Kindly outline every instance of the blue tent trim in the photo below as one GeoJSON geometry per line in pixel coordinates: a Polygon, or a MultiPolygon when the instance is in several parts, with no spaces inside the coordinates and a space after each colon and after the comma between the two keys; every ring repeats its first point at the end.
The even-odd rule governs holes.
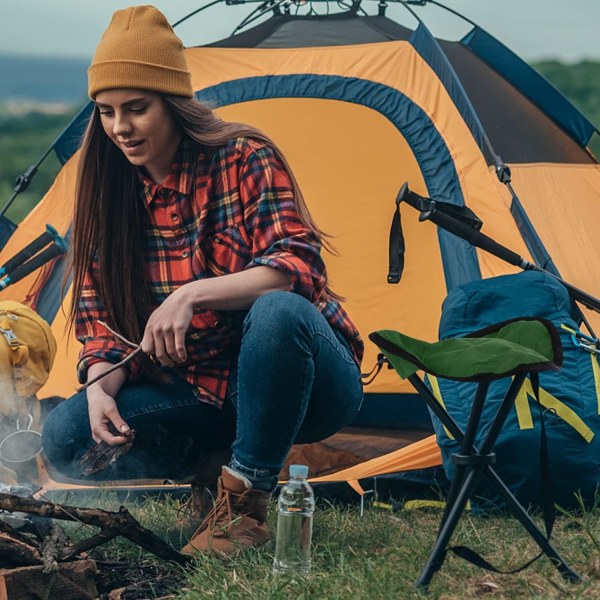
{"type": "Polygon", "coordinates": [[[17,229],[17,225],[7,217],[4,215],[0,215],[0,250],[4,247],[12,235],[17,229]]]}
{"type": "MultiPolygon", "coordinates": [[[[409,98],[394,88],[363,79],[314,74],[308,75],[303,74],[244,78],[219,84],[197,92],[196,97],[214,108],[261,99],[295,97],[328,99],[349,102],[371,108],[386,117],[401,133],[407,141],[419,164],[430,196],[438,200],[464,206],[464,200],[455,166],[446,144],[425,112],[409,98]]],[[[466,242],[438,228],[438,233],[447,290],[466,282],[482,278],[475,249],[466,242]]],[[[393,209],[392,198],[389,210],[393,209]]]]}
{"type": "Polygon", "coordinates": [[[479,27],[474,27],[460,42],[477,56],[506,79],[577,141],[581,147],[586,147],[592,135],[597,129],[585,116],[550,83],[514,53],[500,42],[479,27]]]}
{"type": "Polygon", "coordinates": [[[486,158],[488,164],[493,164],[495,154],[482,124],[471,102],[465,89],[450,62],[436,39],[422,22],[421,22],[408,41],[437,75],[447,91],[471,132],[480,149],[486,158]]]}
{"type": "MultiPolygon", "coordinates": [[[[52,323],[64,299],[62,282],[66,266],[64,256],[57,260],[47,281],[40,293],[36,305],[36,310],[40,316],[50,323],[52,323]]],[[[71,284],[72,277],[70,274],[65,287],[65,291],[68,290],[71,284]]],[[[71,226],[66,234],[64,239],[69,243],[71,234],[71,226]]]]}
{"type": "Polygon", "coordinates": [[[556,275],[560,275],[541,239],[537,233],[518,197],[513,195],[510,210],[519,231],[524,241],[536,264],[540,267],[556,275]]]}

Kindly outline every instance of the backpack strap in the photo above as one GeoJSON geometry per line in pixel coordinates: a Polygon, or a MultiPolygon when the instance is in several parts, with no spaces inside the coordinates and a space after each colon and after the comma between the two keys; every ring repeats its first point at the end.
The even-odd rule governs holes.
{"type": "Polygon", "coordinates": [[[11,363],[15,388],[18,395],[24,397],[28,395],[23,374],[23,368],[27,363],[29,359],[29,347],[19,339],[13,330],[11,321],[14,320],[10,313],[0,313],[0,335],[8,346],[8,353],[11,363]]]}

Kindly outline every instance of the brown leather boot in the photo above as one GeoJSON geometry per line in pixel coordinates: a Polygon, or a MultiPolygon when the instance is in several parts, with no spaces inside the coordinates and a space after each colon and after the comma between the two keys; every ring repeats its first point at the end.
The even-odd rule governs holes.
{"type": "Polygon", "coordinates": [[[253,489],[250,481],[242,475],[225,466],[218,481],[218,493],[215,504],[187,545],[180,549],[182,553],[192,555],[197,552],[213,552],[229,555],[245,548],[262,546],[271,539],[266,521],[267,511],[272,493],[253,489]]]}

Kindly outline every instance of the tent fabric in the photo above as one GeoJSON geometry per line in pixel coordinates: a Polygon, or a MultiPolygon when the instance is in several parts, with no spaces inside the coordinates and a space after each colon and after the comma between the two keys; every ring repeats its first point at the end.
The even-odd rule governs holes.
{"type": "Polygon", "coordinates": [[[440,44],[467,93],[490,141],[495,151],[506,164],[544,162],[593,164],[595,161],[586,150],[527,97],[507,79],[491,68],[483,60],[459,43],[441,40],[440,44]]]}
{"type": "MultiPolygon", "coordinates": [[[[513,186],[518,190],[523,208],[561,275],[566,281],[596,297],[600,297],[600,278],[596,275],[600,261],[600,249],[597,243],[597,236],[600,226],[600,165],[572,165],[538,164],[534,165],[518,165],[512,167],[513,186]]],[[[600,314],[582,309],[596,332],[600,334],[600,314]]]]}
{"type": "Polygon", "coordinates": [[[87,122],[92,113],[93,106],[93,102],[88,102],[79,112],[73,120],[54,144],[54,150],[59,160],[63,165],[71,158],[78,148],[84,133],[87,122]]]}
{"type": "MultiPolygon", "coordinates": [[[[600,212],[600,169],[594,158],[581,145],[587,131],[583,125],[565,125],[528,91],[515,86],[511,73],[496,71],[486,53],[476,54],[466,43],[434,40],[423,27],[418,34],[384,16],[366,17],[351,13],[319,17],[278,15],[250,29],[209,46],[186,49],[196,95],[213,106],[223,119],[251,123],[272,137],[282,149],[293,168],[315,220],[332,238],[338,254],[325,257],[333,288],[347,299],[346,306],[365,338],[370,331],[392,328],[424,341],[436,341],[441,305],[449,290],[472,280],[514,273],[517,269],[418,218],[411,207],[401,206],[406,250],[404,275],[398,286],[387,285],[388,233],[397,192],[405,181],[416,193],[471,209],[484,221],[483,232],[530,261],[533,235],[537,236],[561,274],[570,282],[593,294],[600,295],[600,257],[595,240],[600,212]],[[518,228],[514,199],[496,177],[489,153],[482,152],[486,139],[512,170],[513,184],[531,228],[518,228]]],[[[0,263],[8,259],[51,223],[63,237],[69,234],[79,141],[92,105],[88,103],[55,144],[55,152],[64,165],[49,192],[21,224],[0,254],[0,263]]],[[[50,321],[60,349],[52,373],[41,395],[69,396],[76,386],[75,363],[79,345],[64,328],[66,299],[60,304],[61,266],[58,262],[42,281],[35,274],[0,292],[0,299],[22,300],[30,296],[43,316],[50,321]]],[[[366,390],[364,410],[369,426],[375,426],[378,412],[385,427],[401,431],[412,417],[398,409],[414,391],[391,371],[384,370],[366,390]]],[[[391,435],[373,442],[357,460],[399,447],[408,441],[391,435]]],[[[377,347],[367,343],[365,371],[377,361],[377,347]]],[[[414,468],[440,458],[434,452],[414,468]]],[[[423,407],[421,427],[431,427],[423,407]]],[[[569,123],[581,122],[569,108],[569,123]]],[[[364,435],[357,446],[375,437],[364,435]]]]}
{"type": "Polygon", "coordinates": [[[419,441],[400,449],[362,463],[356,466],[341,470],[334,474],[311,478],[310,481],[314,483],[328,483],[342,481],[352,482],[352,486],[360,493],[362,489],[356,484],[359,480],[402,471],[411,471],[439,466],[441,462],[441,456],[439,447],[436,442],[435,436],[431,435],[426,437],[419,441]]]}
{"type": "MultiPolygon", "coordinates": [[[[454,163],[444,142],[426,115],[412,102],[393,88],[355,78],[342,78],[333,76],[303,75],[286,75],[282,76],[268,76],[268,83],[262,78],[246,78],[232,83],[228,82],[203,90],[197,94],[198,98],[216,107],[272,97],[294,97],[299,98],[316,97],[354,103],[368,107],[382,114],[400,130],[418,158],[428,189],[439,199],[446,197],[448,202],[463,204],[462,198],[454,163]]],[[[442,253],[447,288],[451,289],[455,286],[480,276],[475,254],[471,246],[440,229],[438,234],[442,248],[447,248],[442,253]],[[452,261],[444,258],[452,253],[452,261]]]]}
{"type": "Polygon", "coordinates": [[[208,45],[212,47],[243,48],[288,48],[321,47],[351,44],[363,44],[395,40],[408,40],[413,31],[383,16],[360,16],[349,12],[330,16],[313,15],[300,18],[289,15],[277,15],[249,30],[208,45]]]}

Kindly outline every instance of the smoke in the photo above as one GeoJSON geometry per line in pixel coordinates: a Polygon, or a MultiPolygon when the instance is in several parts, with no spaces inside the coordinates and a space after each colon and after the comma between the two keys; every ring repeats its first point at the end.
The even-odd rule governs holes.
{"type": "Polygon", "coordinates": [[[41,448],[41,442],[39,416],[40,412],[37,398],[22,398],[16,392],[12,376],[3,374],[0,378],[0,486],[15,486],[19,484],[28,484],[37,479],[37,467],[35,459],[41,448]]]}

